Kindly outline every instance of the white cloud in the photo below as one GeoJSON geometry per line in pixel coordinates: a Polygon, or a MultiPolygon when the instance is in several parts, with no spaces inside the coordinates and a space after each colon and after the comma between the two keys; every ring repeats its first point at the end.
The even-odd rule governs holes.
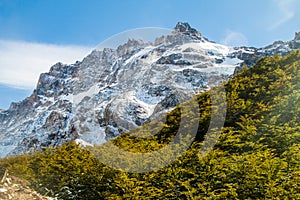
{"type": "Polygon", "coordinates": [[[293,9],[297,8],[296,4],[299,4],[299,0],[273,0],[273,1],[276,5],[279,11],[278,13],[279,15],[277,21],[269,27],[269,30],[273,30],[278,28],[285,23],[290,20],[295,16],[295,10],[293,9]]]}
{"type": "Polygon", "coordinates": [[[38,43],[34,43],[19,41],[14,41],[0,40],[0,84],[3,84],[18,88],[31,89],[35,87],[40,73],[47,72],[54,63],[60,62],[64,63],[69,64],[76,62],[76,60],[80,60],[90,52],[92,48],[83,46],[61,45],[44,44],[38,43]]]}
{"type": "Polygon", "coordinates": [[[221,43],[229,46],[247,46],[248,44],[248,40],[246,36],[244,34],[237,32],[229,30],[229,32],[228,30],[226,36],[222,41],[221,39],[221,43]]]}

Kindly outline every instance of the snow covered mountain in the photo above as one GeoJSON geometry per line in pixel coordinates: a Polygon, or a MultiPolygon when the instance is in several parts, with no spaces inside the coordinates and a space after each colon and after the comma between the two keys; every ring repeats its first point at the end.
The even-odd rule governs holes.
{"type": "Polygon", "coordinates": [[[68,141],[74,140],[85,145],[100,144],[120,134],[154,119],[173,108],[181,102],[187,100],[194,95],[226,80],[241,66],[245,64],[252,66],[260,57],[278,54],[284,55],[293,49],[300,48],[300,33],[296,33],[295,39],[289,42],[277,42],[264,48],[244,47],[230,47],[210,41],[186,23],[178,23],[171,34],[158,38],[152,43],[148,43],[138,40],[130,39],[124,44],[115,49],[106,48],[101,50],[96,49],[80,62],[70,65],[58,63],[51,67],[48,73],[41,74],[36,88],[31,96],[20,102],[11,104],[8,110],[0,112],[0,157],[28,152],[50,146],[56,146],[68,141]]]}

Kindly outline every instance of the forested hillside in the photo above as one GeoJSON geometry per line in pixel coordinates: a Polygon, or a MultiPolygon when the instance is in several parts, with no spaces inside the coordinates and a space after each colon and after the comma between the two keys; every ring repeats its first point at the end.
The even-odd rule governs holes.
{"type": "MultiPolygon", "coordinates": [[[[74,143],[67,143],[55,149],[49,148],[42,152],[36,152],[29,155],[24,155],[2,159],[0,166],[8,169],[11,175],[27,180],[30,187],[44,195],[56,197],[60,199],[300,199],[300,121],[299,117],[300,109],[300,51],[294,51],[284,57],[277,56],[263,58],[254,66],[250,68],[245,67],[228,82],[223,84],[226,91],[227,107],[225,124],[215,146],[204,158],[201,154],[201,148],[211,119],[210,115],[212,107],[210,92],[201,93],[196,97],[199,105],[199,125],[197,135],[191,146],[176,160],[164,168],[144,173],[131,173],[110,168],[99,161],[100,153],[105,149],[115,159],[119,157],[124,163],[124,155],[116,154],[105,144],[99,147],[87,148],[82,148],[74,143]]],[[[191,105],[191,101],[179,106],[168,114],[164,124],[160,122],[153,122],[130,133],[122,135],[113,140],[113,144],[124,150],[134,153],[143,153],[156,151],[167,145],[175,136],[179,128],[182,116],[192,123],[194,122],[192,113],[182,111],[184,106],[191,105]],[[156,135],[150,134],[156,127],[161,129],[156,135]],[[135,137],[144,133],[145,137],[135,137]]],[[[180,138],[176,144],[180,146],[190,137],[187,133],[184,138],[180,138]]],[[[170,155],[174,153],[171,148],[170,155]]],[[[131,161],[129,156],[127,162],[131,161]]]]}

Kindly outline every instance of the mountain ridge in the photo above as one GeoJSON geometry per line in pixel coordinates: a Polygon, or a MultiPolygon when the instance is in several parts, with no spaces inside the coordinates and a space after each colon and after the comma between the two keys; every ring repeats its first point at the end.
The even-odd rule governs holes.
{"type": "Polygon", "coordinates": [[[41,149],[50,146],[58,146],[65,142],[74,140],[80,143],[92,145],[102,143],[134,128],[154,119],[173,108],[179,103],[187,100],[195,94],[200,93],[229,79],[236,70],[245,65],[251,66],[264,56],[272,56],[276,54],[285,55],[293,49],[300,49],[299,33],[295,34],[294,40],[286,42],[276,42],[264,48],[244,47],[229,47],[209,41],[187,23],[179,22],[174,29],[172,34],[158,38],[152,43],[145,43],[141,41],[132,39],[115,49],[107,48],[93,51],[80,62],[70,65],[59,63],[53,65],[48,73],[41,74],[37,86],[32,95],[21,102],[12,104],[8,110],[0,112],[0,149],[2,153],[1,157],[16,154],[20,154],[41,149]]]}

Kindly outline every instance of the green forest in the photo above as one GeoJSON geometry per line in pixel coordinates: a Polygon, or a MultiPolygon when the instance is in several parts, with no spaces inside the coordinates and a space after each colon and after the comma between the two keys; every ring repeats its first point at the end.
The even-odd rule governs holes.
{"type": "MultiPolygon", "coordinates": [[[[293,51],[284,57],[277,56],[264,58],[258,61],[256,65],[250,68],[246,66],[222,86],[226,91],[226,116],[224,125],[213,148],[204,157],[202,153],[203,140],[210,140],[206,134],[210,124],[212,107],[219,107],[212,104],[211,91],[204,92],[196,96],[194,101],[183,103],[167,114],[164,122],[152,122],[129,133],[125,133],[106,144],[96,147],[82,148],[73,142],[54,148],[50,148],[29,154],[5,158],[0,160],[0,167],[8,169],[10,174],[25,180],[30,187],[42,194],[59,199],[205,199],[300,199],[300,87],[300,51],[293,51]],[[133,161],[129,154],[126,160],[126,155],[119,154],[110,148],[111,144],[127,152],[136,153],[145,153],[154,152],[165,147],[175,139],[182,117],[191,124],[195,123],[195,116],[184,108],[193,105],[195,101],[199,105],[199,115],[196,119],[199,123],[196,136],[193,141],[179,157],[166,166],[156,170],[142,173],[136,173],[118,170],[100,162],[105,156],[124,162],[124,166],[129,166],[133,161]]],[[[173,147],[181,148],[191,137],[188,123],[185,132],[181,137],[176,139],[173,147]]],[[[177,148],[170,148],[165,151],[171,160],[177,148]]],[[[141,166],[149,166],[158,164],[145,160],[141,166]]],[[[209,137],[214,137],[213,131],[209,137]]]]}

